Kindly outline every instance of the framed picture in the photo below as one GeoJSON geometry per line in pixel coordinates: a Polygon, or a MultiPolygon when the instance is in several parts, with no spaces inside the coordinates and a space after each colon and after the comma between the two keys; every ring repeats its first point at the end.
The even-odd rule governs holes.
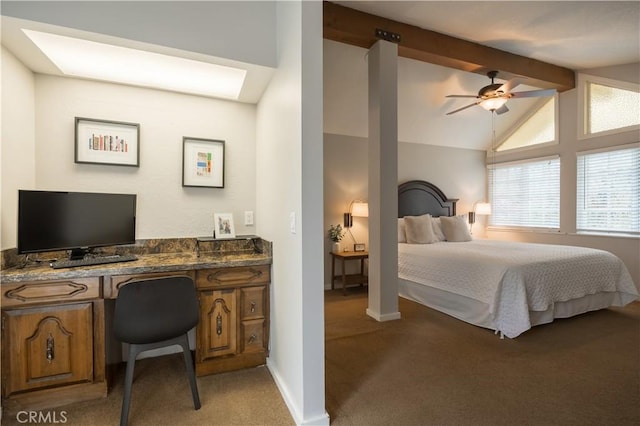
{"type": "Polygon", "coordinates": [[[185,187],[199,187],[224,188],[224,141],[184,137],[183,140],[183,174],[182,185],[185,187]]]}
{"type": "Polygon", "coordinates": [[[233,217],[232,213],[215,213],[214,216],[214,238],[219,239],[224,239],[235,238],[235,231],[233,217]]]}
{"type": "Polygon", "coordinates": [[[364,252],[365,250],[365,244],[363,243],[358,243],[354,244],[354,251],[357,252],[364,252]]]}
{"type": "Polygon", "coordinates": [[[75,163],[100,164],[139,167],[140,150],[139,143],[139,124],[135,123],[119,122],[77,117],[75,117],[75,140],[74,159],[75,163]]]}

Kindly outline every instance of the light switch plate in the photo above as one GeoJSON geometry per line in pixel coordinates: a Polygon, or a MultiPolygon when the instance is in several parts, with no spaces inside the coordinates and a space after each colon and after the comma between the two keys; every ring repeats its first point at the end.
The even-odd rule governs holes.
{"type": "Polygon", "coordinates": [[[290,232],[293,234],[297,233],[296,232],[296,216],[295,212],[291,212],[289,216],[290,222],[290,232]]]}
{"type": "Polygon", "coordinates": [[[253,211],[245,211],[244,214],[244,224],[247,226],[252,226],[254,223],[254,216],[253,211]]]}

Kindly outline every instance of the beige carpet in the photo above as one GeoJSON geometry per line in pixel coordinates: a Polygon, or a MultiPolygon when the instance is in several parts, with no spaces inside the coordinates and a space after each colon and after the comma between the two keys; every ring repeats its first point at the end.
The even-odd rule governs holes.
{"type": "MultiPolygon", "coordinates": [[[[129,426],[148,426],[229,425],[293,425],[294,422],[267,368],[261,367],[240,371],[207,376],[197,378],[198,387],[202,406],[199,411],[194,410],[182,354],[176,354],[149,359],[143,359],[136,362],[132,398],[129,419],[129,426]]],[[[57,412],[58,424],[88,426],[119,425],[124,376],[124,368],[117,376],[107,398],[69,405],[50,410],[57,412]],[[66,422],[61,422],[61,411],[65,412],[66,422]]],[[[2,425],[24,425],[24,418],[3,414],[2,425]]]]}
{"type": "Polygon", "coordinates": [[[334,425],[640,425],[640,302],[627,307],[599,311],[537,327],[512,340],[501,340],[491,331],[473,326],[412,302],[400,298],[401,320],[379,323],[366,315],[366,289],[354,288],[344,297],[340,291],[325,292],[326,343],[326,406],[334,425]]]}
{"type": "MultiPolygon", "coordinates": [[[[366,289],[352,288],[347,296],[342,296],[341,290],[326,292],[325,303],[326,339],[326,404],[333,426],[414,425],[581,425],[623,426],[640,424],[640,302],[624,308],[604,310],[534,328],[513,340],[501,340],[490,331],[473,326],[400,298],[401,320],[379,323],[366,315],[367,300],[366,289]]],[[[181,354],[137,361],[129,425],[292,425],[293,421],[266,367],[197,378],[203,408],[194,412],[181,354]]],[[[119,421],[124,370],[117,375],[107,398],[57,408],[66,412],[66,425],[116,425],[119,421]]],[[[1,425],[22,425],[16,418],[4,413],[1,425]]]]}

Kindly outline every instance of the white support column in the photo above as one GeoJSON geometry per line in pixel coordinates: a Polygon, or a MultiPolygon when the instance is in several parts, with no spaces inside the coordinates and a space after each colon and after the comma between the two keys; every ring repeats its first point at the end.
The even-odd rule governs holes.
{"type": "Polygon", "coordinates": [[[398,145],[397,138],[397,44],[380,40],[373,45],[368,54],[369,78],[369,210],[369,291],[367,314],[379,321],[399,319],[398,303],[397,226],[398,145]]]}

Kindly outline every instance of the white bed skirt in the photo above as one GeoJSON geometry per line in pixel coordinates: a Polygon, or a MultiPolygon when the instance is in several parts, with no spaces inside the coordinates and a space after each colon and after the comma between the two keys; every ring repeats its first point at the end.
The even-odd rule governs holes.
{"type": "MultiPolygon", "coordinates": [[[[479,301],[443,290],[399,278],[399,296],[416,302],[444,313],[471,324],[496,331],[492,315],[489,311],[489,306],[479,301]]],[[[612,292],[589,295],[577,299],[561,302],[556,302],[552,307],[545,311],[529,311],[530,322],[532,326],[549,323],[558,318],[566,318],[588,312],[606,308],[612,306],[623,306],[631,301],[622,301],[619,293],[612,292]]]]}

